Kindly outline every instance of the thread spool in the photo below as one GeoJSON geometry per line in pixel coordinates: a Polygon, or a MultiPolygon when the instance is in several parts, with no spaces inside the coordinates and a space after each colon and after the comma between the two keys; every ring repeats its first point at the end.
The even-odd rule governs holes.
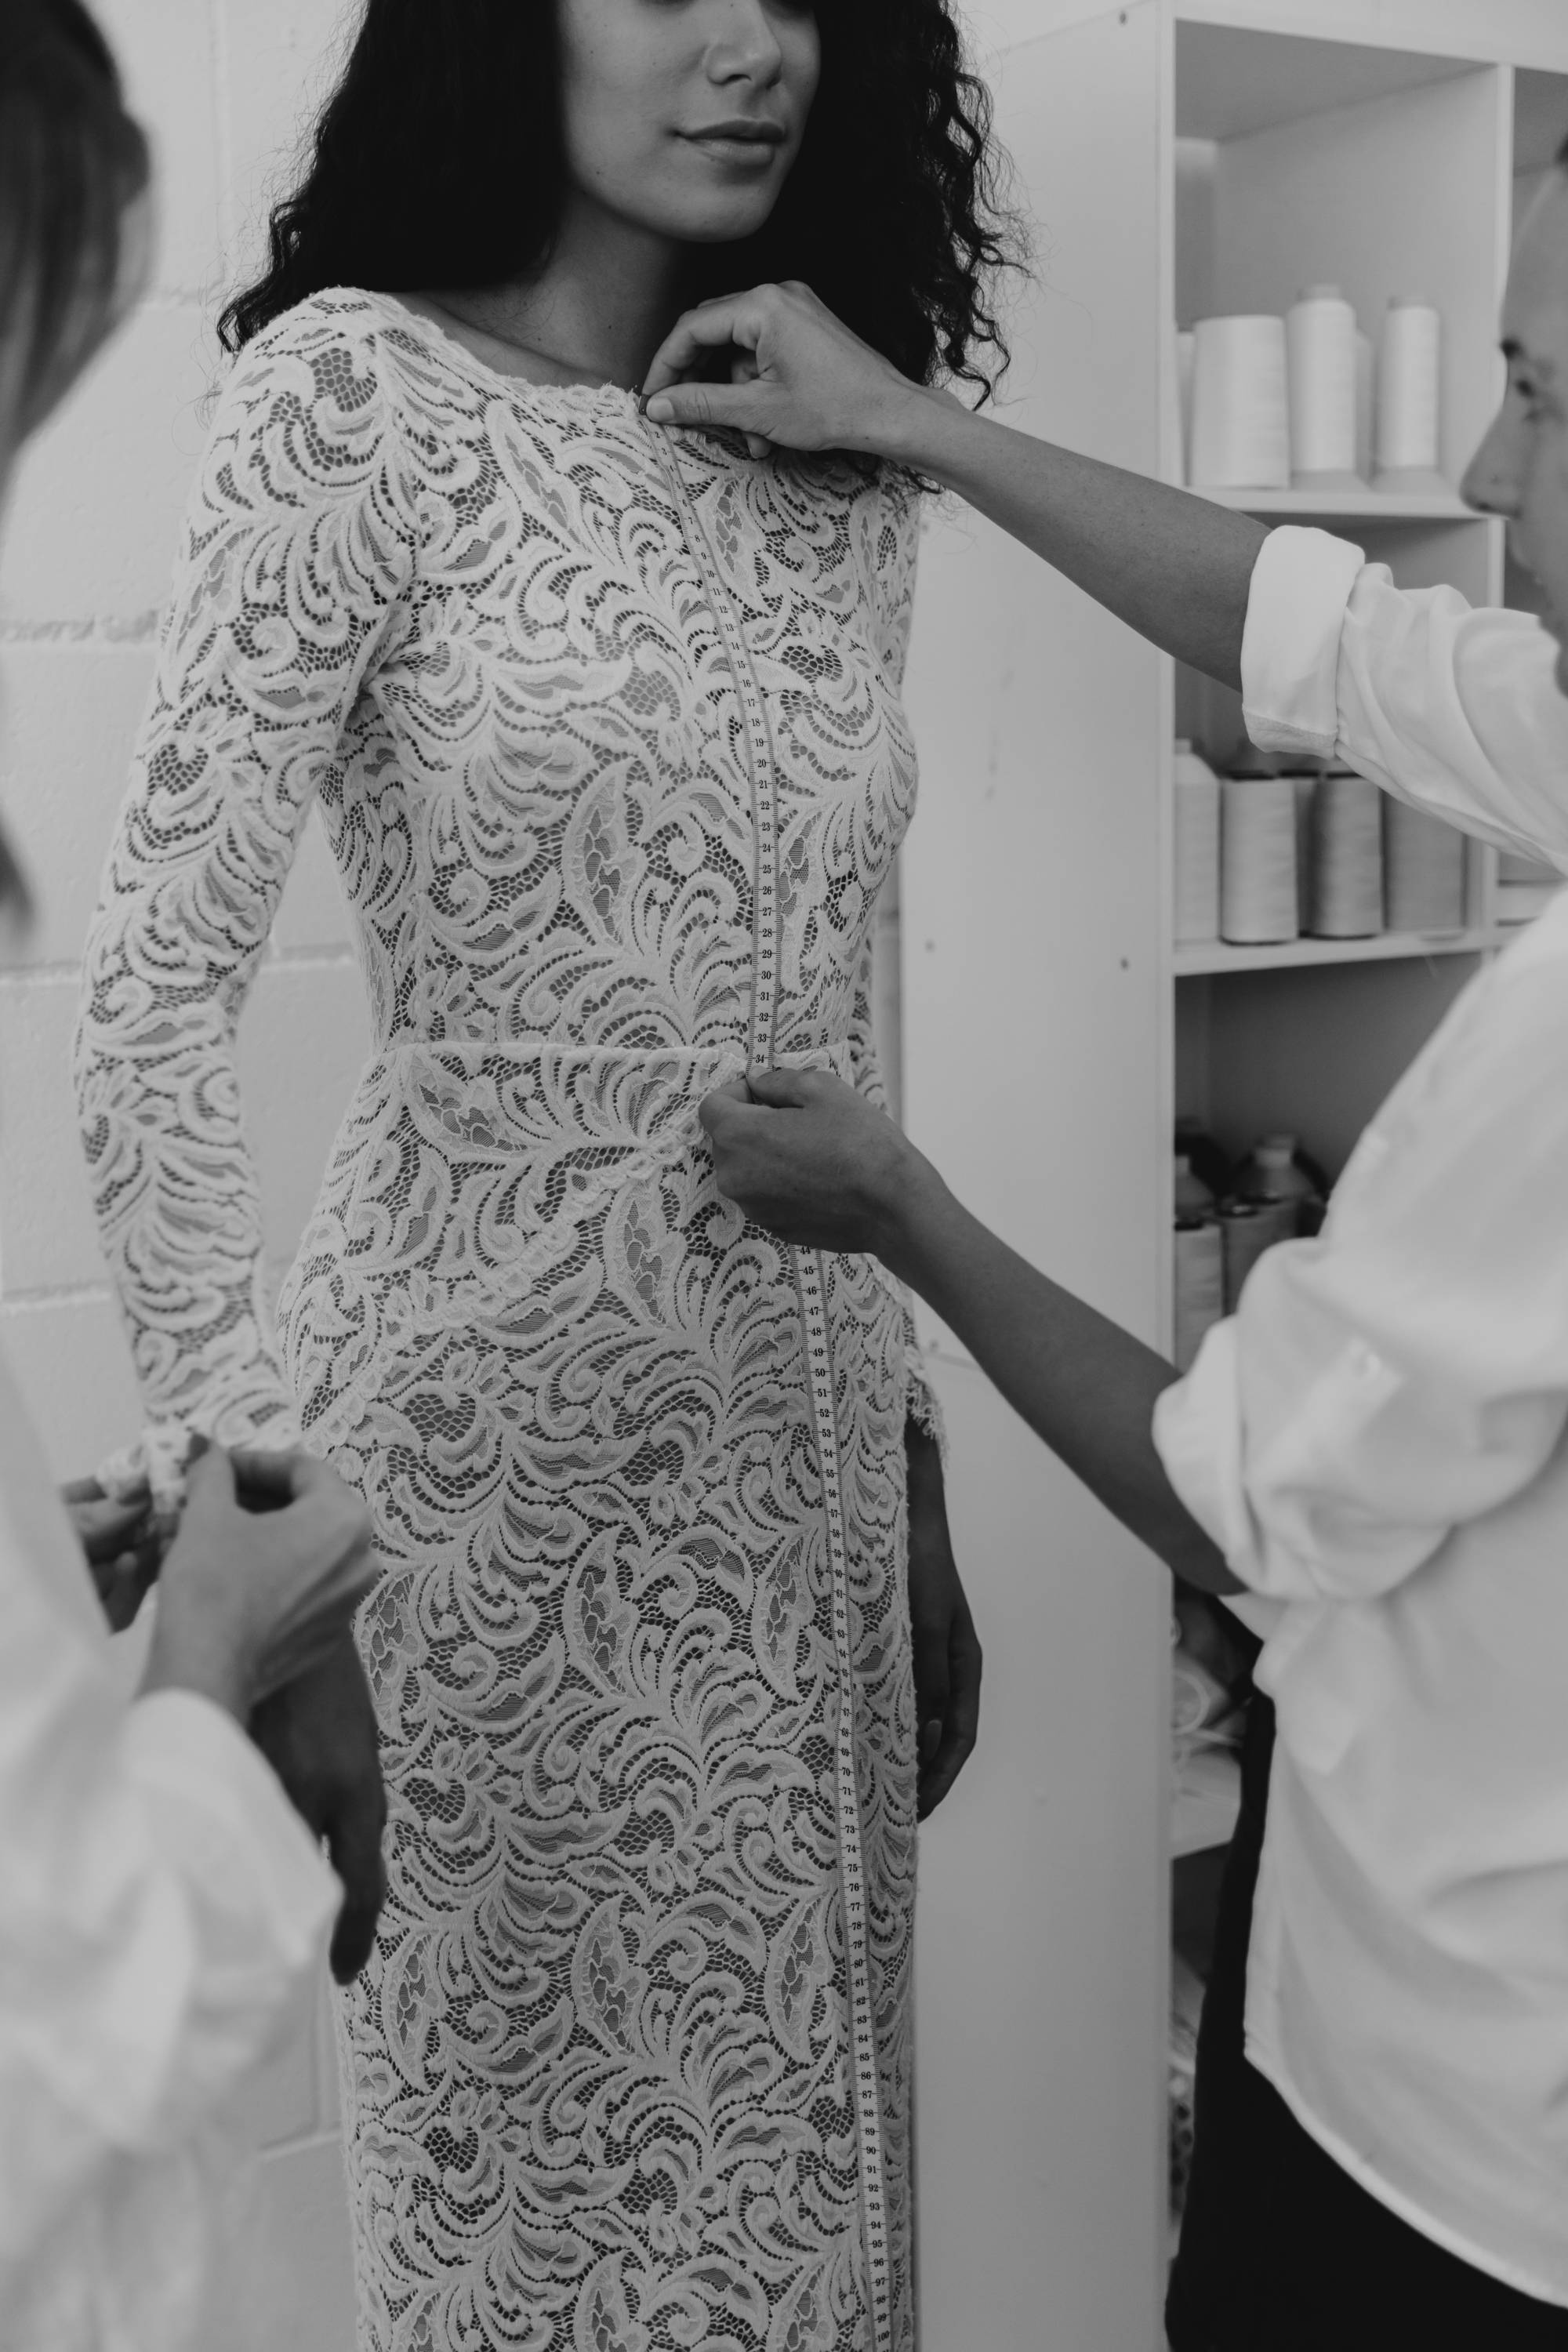
{"type": "Polygon", "coordinates": [[[1181,738],[1175,745],[1173,852],[1174,877],[1173,940],[1177,946],[1212,943],[1219,937],[1220,856],[1220,785],[1218,778],[1193,751],[1190,741],[1181,738]]]}
{"type": "Polygon", "coordinates": [[[1386,926],[1393,931],[1457,932],[1464,929],[1465,852],[1464,836],[1445,821],[1385,796],[1384,803],[1384,893],[1386,926]]]}
{"type": "Polygon", "coordinates": [[[1313,867],[1313,811],[1318,782],[1322,771],[1322,761],[1314,760],[1310,763],[1285,769],[1293,790],[1295,813],[1298,924],[1303,933],[1310,929],[1310,898],[1313,867]]]}
{"type": "Polygon", "coordinates": [[[1293,1203],[1228,1202],[1220,1212],[1225,1313],[1235,1313],[1249,1272],[1264,1253],[1278,1242],[1293,1237],[1295,1219],[1293,1203]]]}
{"type": "Polygon", "coordinates": [[[1221,788],[1221,937],[1234,945],[1284,943],[1298,937],[1295,793],[1291,779],[1281,777],[1226,778],[1221,788]]]}
{"type": "Polygon", "coordinates": [[[1287,315],[1290,473],[1292,485],[1302,488],[1365,489],[1356,472],[1356,327],[1353,309],[1334,286],[1316,286],[1307,289],[1287,315]]]}
{"type": "Polygon", "coordinates": [[[1195,327],[1193,371],[1190,479],[1195,487],[1283,489],[1290,483],[1285,323],[1276,316],[1248,314],[1203,320],[1195,327]]]}
{"type": "Polygon", "coordinates": [[[1204,1335],[1225,1313],[1224,1251],[1221,1226],[1212,1221],[1178,1225],[1173,1231],[1173,1362],[1184,1372],[1194,1360],[1204,1335]]]}
{"type": "Polygon", "coordinates": [[[1441,316],[1435,307],[1410,296],[1392,299],[1384,323],[1378,380],[1376,437],[1376,486],[1384,490],[1409,494],[1447,494],[1449,487],[1438,471],[1439,436],[1441,316]]]}
{"type": "Polygon", "coordinates": [[[1321,778],[1313,801],[1310,933],[1322,938],[1361,938],[1381,932],[1384,923],[1381,798],[1378,787],[1348,770],[1331,769],[1321,778]]]}
{"type": "Polygon", "coordinates": [[[1371,481],[1374,460],[1376,398],[1376,363],[1374,348],[1370,337],[1358,328],[1355,336],[1356,358],[1356,417],[1355,471],[1360,480],[1371,481]]]}

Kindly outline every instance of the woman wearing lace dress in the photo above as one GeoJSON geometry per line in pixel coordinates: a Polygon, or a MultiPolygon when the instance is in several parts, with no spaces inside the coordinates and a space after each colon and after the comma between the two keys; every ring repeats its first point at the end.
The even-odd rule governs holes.
{"type": "Polygon", "coordinates": [[[363,2344],[377,2350],[903,2352],[911,2345],[909,1993],[916,1812],[943,1793],[973,1740],[979,1657],[946,1537],[939,1465],[899,1298],[871,1261],[786,1251],[719,1202],[696,1107],[713,1085],[775,1060],[836,1070],[876,1093],[867,978],[875,900],[912,808],[915,764],[899,697],[914,560],[916,486],[854,460],[773,460],[731,438],[669,436],[640,415],[633,387],[685,301],[760,275],[805,275],[908,372],[973,372],[992,260],[983,93],[963,73],[944,0],[870,0],[822,14],[786,0],[372,0],[300,187],[273,219],[272,268],[228,313],[239,352],[195,491],[155,689],[94,929],[78,1059],[82,1117],[102,1227],[153,1417],[329,1453],[371,1504],[384,1573],[361,1616],[393,1803],[382,1934],[343,2012],[345,2109],[363,2344]],[[308,813],[318,803],[353,910],[376,1036],[274,1318],[234,1072],[234,1027],[308,813]]]}

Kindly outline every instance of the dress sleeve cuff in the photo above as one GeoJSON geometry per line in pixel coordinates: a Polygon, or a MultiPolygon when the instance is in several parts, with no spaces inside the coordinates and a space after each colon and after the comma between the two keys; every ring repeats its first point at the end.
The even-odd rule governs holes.
{"type": "Polygon", "coordinates": [[[1242,1427],[1237,1373],[1237,1325],[1229,1317],[1208,1330],[1190,1371],[1156,1399],[1152,1431],[1154,1444],[1177,1496],[1221,1551],[1233,1573],[1250,1587],[1258,1576],[1255,1538],[1242,1478],[1242,1427]]]}
{"type": "Polygon", "coordinates": [[[226,1712],[195,1693],[166,1689],[138,1699],[130,1710],[123,1735],[126,1767],[142,1785],[157,1787],[164,1817],[176,1816],[183,1824],[182,1844],[200,1854],[209,1866],[213,1892],[220,1881],[234,1908],[252,1913],[259,1961],[265,1953],[288,1974],[313,1967],[338,1908],[342,1890],[318,1843],[291,1805],[273,1770],[226,1712]]]}
{"type": "Polygon", "coordinates": [[[1362,550],[1324,531],[1284,525],[1271,531],[1260,550],[1251,579],[1241,656],[1243,715],[1248,736],[1259,749],[1331,758],[1339,737],[1337,679],[1341,638],[1348,600],[1365,562],[1362,550]]]}

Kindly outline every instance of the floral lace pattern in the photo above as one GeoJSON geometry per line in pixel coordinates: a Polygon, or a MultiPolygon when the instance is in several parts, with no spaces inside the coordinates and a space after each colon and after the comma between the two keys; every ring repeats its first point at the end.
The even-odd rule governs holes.
{"type": "Polygon", "coordinates": [[[153,1415],[327,1450],[372,1505],[385,1572],[362,1619],[392,1795],[389,1899],[374,1959],[344,2003],[342,2041],[363,2345],[378,2352],[907,2352],[911,2343],[909,1986],[914,1872],[914,1708],[905,1583],[903,1420],[922,1405],[901,1298],[872,1262],[789,1252],[719,1200],[695,1107],[754,1056],[831,1067],[875,1093],[868,977],[874,901],[913,806],[914,761],[899,697],[916,530],[908,486],[837,460],[758,465],[725,438],[663,436],[617,390],[547,389],[497,378],[388,299],[341,291],[309,300],[250,346],[227,383],[195,497],[155,690],[92,936],[77,1063],[84,1129],[102,1228],[153,1415]],[[273,1324],[263,1292],[260,1215],[234,1076],[234,1032],[307,812],[319,800],[349,898],[377,1034],[273,1324]]]}

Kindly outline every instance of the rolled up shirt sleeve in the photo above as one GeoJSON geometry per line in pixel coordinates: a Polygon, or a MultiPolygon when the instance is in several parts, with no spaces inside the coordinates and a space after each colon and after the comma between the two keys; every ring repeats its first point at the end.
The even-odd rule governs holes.
{"type": "Polygon", "coordinates": [[[199,2127],[268,2050],[319,1968],[341,1889],[268,1767],[226,1715],[195,1695],[169,1691],[124,1706],[102,1654],[30,1557],[23,1528],[0,1498],[0,1865],[5,1885],[0,1947],[0,2304],[10,2271],[88,2198],[115,2160],[171,2150],[199,2127]]]}
{"type": "Polygon", "coordinates": [[[1321,1236],[1268,1251],[1251,1272],[1236,1315],[1210,1332],[1191,1371],[1159,1399],[1154,1440],[1174,1487],[1247,1588],[1283,1600],[1358,1600],[1384,1594],[1421,1567],[1455,1526],[1497,1508],[1536,1477],[1562,1438],[1568,1408],[1568,926],[1556,909],[1458,1005],[1438,1038],[1390,1100],[1352,1160],[1321,1236]]]}
{"type": "Polygon", "coordinates": [[[1243,709],[1250,739],[1264,750],[1342,760],[1401,799],[1505,850],[1548,860],[1568,873],[1568,702],[1556,683],[1557,646],[1533,616],[1507,609],[1472,607],[1454,588],[1398,589],[1385,566],[1365,563],[1362,550],[1322,531],[1285,525],[1269,533],[1258,555],[1250,588],[1242,653],[1243,709]]]}

